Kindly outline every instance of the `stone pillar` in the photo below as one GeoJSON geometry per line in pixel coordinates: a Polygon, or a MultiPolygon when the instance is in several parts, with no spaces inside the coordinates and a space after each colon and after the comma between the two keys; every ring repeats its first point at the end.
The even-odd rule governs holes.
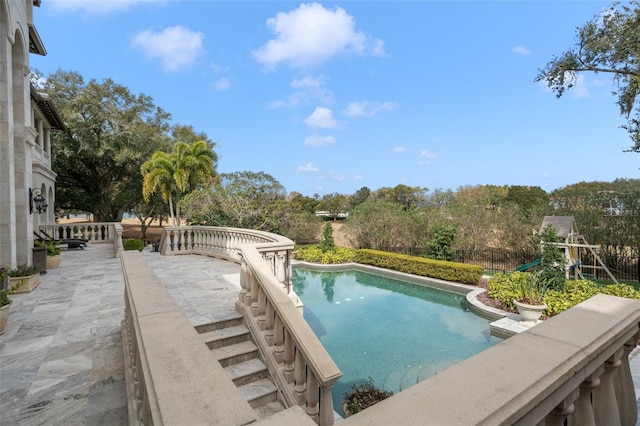
{"type": "Polygon", "coordinates": [[[16,241],[15,218],[15,182],[14,157],[13,108],[12,78],[12,47],[8,39],[7,30],[3,24],[0,28],[0,86],[3,90],[0,90],[0,265],[16,266],[16,241]]]}

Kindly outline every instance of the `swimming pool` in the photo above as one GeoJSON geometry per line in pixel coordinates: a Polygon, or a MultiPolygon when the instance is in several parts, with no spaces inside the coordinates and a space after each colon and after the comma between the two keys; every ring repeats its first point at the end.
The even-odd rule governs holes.
{"type": "Polygon", "coordinates": [[[293,270],[292,281],[296,292],[304,303],[304,317],[336,363],[343,375],[333,388],[334,409],[342,415],[341,402],[353,384],[361,384],[371,377],[377,387],[396,393],[492,346],[502,340],[490,335],[489,321],[468,311],[464,295],[452,293],[357,270],[333,271],[315,271],[298,267],[293,270]]]}

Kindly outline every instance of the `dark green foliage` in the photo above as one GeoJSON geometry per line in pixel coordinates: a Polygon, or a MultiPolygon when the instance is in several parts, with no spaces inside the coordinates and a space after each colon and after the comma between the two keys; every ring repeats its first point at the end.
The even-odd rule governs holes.
{"type": "Polygon", "coordinates": [[[459,263],[435,260],[412,256],[365,249],[357,250],[355,261],[359,263],[371,265],[415,275],[425,276],[455,282],[476,285],[479,283],[483,273],[483,269],[478,266],[459,263]]]}
{"type": "Polygon", "coordinates": [[[366,382],[359,385],[351,385],[351,391],[345,393],[344,404],[347,412],[351,415],[355,414],[389,397],[393,395],[393,392],[381,390],[374,385],[373,379],[370,376],[366,382]]]}
{"type": "Polygon", "coordinates": [[[7,306],[5,305],[10,305],[12,302],[10,298],[8,296],[8,292],[2,289],[0,289],[0,307],[7,306]]]}
{"type": "Polygon", "coordinates": [[[324,252],[330,251],[335,249],[335,242],[333,236],[333,228],[331,222],[326,222],[323,231],[323,235],[322,240],[320,246],[321,250],[324,252]]]}
{"type": "Polygon", "coordinates": [[[25,264],[21,264],[14,268],[9,270],[7,274],[11,277],[24,277],[36,274],[40,272],[40,268],[35,265],[29,266],[25,264]]]}
{"type": "Polygon", "coordinates": [[[455,251],[452,247],[456,233],[456,226],[450,225],[436,224],[433,228],[433,237],[429,243],[428,248],[428,257],[438,260],[453,261],[456,256],[455,251]]]}
{"type": "Polygon", "coordinates": [[[137,250],[141,252],[144,248],[144,244],[142,240],[138,239],[127,239],[123,241],[123,246],[124,250],[137,250]]]}
{"type": "Polygon", "coordinates": [[[549,289],[560,291],[564,290],[566,280],[565,273],[565,260],[563,252],[557,245],[553,244],[559,242],[554,228],[548,225],[541,234],[542,248],[542,252],[541,256],[540,267],[536,274],[537,279],[540,283],[545,285],[549,289]]]}

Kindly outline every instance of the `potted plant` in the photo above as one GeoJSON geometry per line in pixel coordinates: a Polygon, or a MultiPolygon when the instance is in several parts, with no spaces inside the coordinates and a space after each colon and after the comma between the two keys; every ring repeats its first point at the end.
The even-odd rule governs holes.
{"type": "Polygon", "coordinates": [[[537,271],[524,280],[520,280],[516,289],[516,295],[513,302],[523,320],[521,324],[529,327],[538,323],[539,319],[543,312],[547,307],[544,302],[544,298],[549,287],[547,281],[541,271],[537,271]]]}
{"type": "Polygon", "coordinates": [[[49,269],[57,268],[60,266],[61,256],[61,251],[57,244],[53,241],[39,241],[35,243],[47,250],[46,264],[46,268],[49,269]]]}
{"type": "Polygon", "coordinates": [[[7,324],[10,311],[10,306],[12,302],[9,298],[7,292],[4,287],[4,282],[6,278],[6,268],[0,268],[0,335],[4,333],[6,325],[7,324]]]}
{"type": "Polygon", "coordinates": [[[8,271],[9,281],[9,291],[14,294],[31,292],[40,282],[40,269],[36,266],[29,266],[25,264],[22,264],[8,271]]]}

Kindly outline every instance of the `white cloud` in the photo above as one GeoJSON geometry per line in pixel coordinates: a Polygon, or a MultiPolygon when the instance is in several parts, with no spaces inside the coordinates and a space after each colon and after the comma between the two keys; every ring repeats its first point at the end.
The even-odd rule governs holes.
{"type": "Polygon", "coordinates": [[[176,71],[186,66],[193,64],[198,58],[204,54],[203,41],[204,35],[200,32],[195,32],[181,26],[165,28],[162,32],[154,33],[150,31],[145,31],[135,34],[132,40],[133,46],[143,51],[148,58],[159,60],[166,71],[176,71]]]}
{"type": "Polygon", "coordinates": [[[74,12],[78,11],[86,13],[88,15],[105,15],[110,13],[128,9],[137,4],[144,3],[165,3],[169,0],[47,0],[47,6],[51,5],[52,8],[61,12],[74,12]]]}
{"type": "Polygon", "coordinates": [[[381,112],[389,112],[397,107],[397,103],[393,102],[361,101],[363,102],[352,102],[348,104],[344,111],[346,115],[353,118],[356,117],[372,117],[381,112]]]}
{"type": "Polygon", "coordinates": [[[325,75],[313,76],[308,75],[294,79],[289,86],[295,90],[293,93],[289,94],[286,100],[277,100],[270,103],[270,108],[296,107],[300,105],[308,104],[310,101],[314,100],[326,105],[333,103],[334,93],[327,88],[327,83],[325,75]]]}
{"type": "Polygon", "coordinates": [[[513,52],[520,55],[526,56],[530,54],[531,53],[529,49],[526,47],[522,45],[518,45],[513,48],[512,51],[513,52]]]}
{"type": "Polygon", "coordinates": [[[303,121],[311,127],[316,128],[333,128],[337,127],[337,123],[333,116],[332,110],[324,107],[317,107],[312,114],[303,121]]]}
{"type": "Polygon", "coordinates": [[[335,137],[331,136],[323,136],[315,134],[314,135],[307,137],[304,142],[305,145],[312,146],[321,147],[334,144],[336,141],[335,137]]]}
{"type": "Polygon", "coordinates": [[[437,158],[437,155],[428,151],[428,150],[425,149],[421,151],[419,155],[420,159],[417,164],[423,165],[427,165],[431,164],[431,159],[437,158]]]}
{"type": "Polygon", "coordinates": [[[393,148],[393,153],[402,153],[406,151],[406,147],[401,146],[397,146],[393,148]]]}
{"type": "Polygon", "coordinates": [[[310,162],[306,164],[307,165],[297,167],[297,172],[316,172],[320,170],[316,167],[310,162]]]}
{"type": "Polygon", "coordinates": [[[362,180],[363,178],[363,176],[361,175],[357,175],[353,177],[352,180],[357,181],[362,180]]]}
{"type": "Polygon", "coordinates": [[[298,8],[287,13],[281,12],[274,17],[267,20],[267,25],[276,37],[251,53],[255,60],[271,69],[275,68],[279,63],[286,63],[294,67],[302,68],[318,66],[337,56],[353,53],[364,55],[384,56],[384,42],[370,37],[361,32],[356,31],[354,19],[343,9],[337,6],[332,9],[327,9],[318,3],[301,4],[298,8]]]}
{"type": "Polygon", "coordinates": [[[231,85],[229,78],[223,77],[221,77],[213,82],[212,84],[212,88],[217,91],[225,91],[229,89],[230,89],[231,85]]]}

